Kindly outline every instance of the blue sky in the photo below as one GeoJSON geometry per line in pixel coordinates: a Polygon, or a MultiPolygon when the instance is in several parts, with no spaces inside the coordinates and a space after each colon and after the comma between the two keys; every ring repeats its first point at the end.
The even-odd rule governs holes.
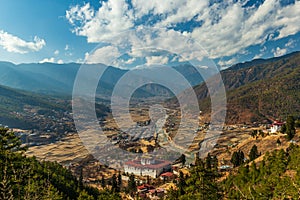
{"type": "MultiPolygon", "coordinates": [[[[165,50],[171,51],[174,47],[179,47],[184,38],[190,38],[207,52],[206,56],[217,64],[223,67],[255,58],[264,58],[282,55],[293,51],[300,50],[300,1],[286,0],[253,0],[245,1],[233,0],[229,1],[205,0],[201,1],[195,0],[184,1],[180,0],[167,1],[155,0],[151,1],[139,0],[125,0],[92,1],[28,0],[24,1],[8,0],[2,0],[0,8],[0,60],[18,63],[41,62],[49,61],[58,63],[79,62],[86,60],[91,63],[102,62],[106,64],[118,57],[119,59],[116,65],[129,68],[138,65],[167,64],[181,62],[177,55],[161,53],[165,50]],[[157,47],[161,51],[144,53],[134,51],[144,45],[157,47]],[[147,33],[141,33],[140,29],[147,29],[147,33]],[[125,32],[130,34],[119,35],[125,32]]],[[[178,51],[187,59],[201,59],[201,52],[196,48],[191,47],[187,53],[182,49],[178,51]]]]}

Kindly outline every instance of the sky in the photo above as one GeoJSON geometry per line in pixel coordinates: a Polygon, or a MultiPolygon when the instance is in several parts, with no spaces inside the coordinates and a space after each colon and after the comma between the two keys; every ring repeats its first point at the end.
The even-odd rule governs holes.
{"type": "Polygon", "coordinates": [[[110,64],[123,68],[131,68],[139,66],[150,66],[154,64],[177,64],[185,61],[208,58],[219,66],[224,68],[236,63],[251,60],[257,58],[265,58],[284,55],[291,52],[300,50],[300,1],[294,0],[250,0],[246,1],[236,0],[223,1],[219,0],[175,0],[171,1],[153,0],[116,0],[94,1],[28,0],[24,1],[10,0],[2,0],[0,8],[0,60],[12,62],[16,64],[23,63],[52,62],[57,63],[81,62],[110,64]]]}

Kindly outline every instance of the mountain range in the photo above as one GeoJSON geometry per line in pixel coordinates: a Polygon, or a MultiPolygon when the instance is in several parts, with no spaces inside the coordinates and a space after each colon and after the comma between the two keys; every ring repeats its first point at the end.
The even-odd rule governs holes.
{"type": "MultiPolygon", "coordinates": [[[[226,70],[221,71],[221,74],[226,91],[227,99],[227,112],[226,123],[230,124],[241,123],[250,123],[277,120],[275,119],[285,120],[288,115],[292,115],[300,118],[300,52],[295,52],[281,57],[266,59],[260,59],[234,65],[226,70]]],[[[195,91],[198,97],[200,109],[206,113],[210,113],[210,102],[209,95],[205,82],[193,88],[195,91]]],[[[210,81],[215,81],[212,77],[210,81]]]]}
{"type": "MultiPolygon", "coordinates": [[[[54,95],[55,94],[71,96],[72,94],[73,86],[77,73],[81,66],[81,64],[73,63],[64,64],[46,63],[41,63],[21,64],[17,65],[7,62],[0,62],[0,85],[32,92],[54,95]]],[[[110,96],[114,87],[118,81],[128,70],[118,68],[109,66],[109,67],[103,65],[103,67],[107,67],[99,82],[97,93],[100,97],[110,96]]],[[[185,64],[172,67],[179,72],[189,81],[192,86],[195,86],[203,81],[202,77],[195,71],[196,69],[190,65],[185,64]]],[[[139,89],[136,94],[138,97],[157,96],[171,96],[172,94],[167,90],[160,86],[146,86],[139,89]]]]}
{"type": "MultiPolygon", "coordinates": [[[[226,89],[227,103],[227,112],[226,123],[231,124],[240,123],[269,122],[276,119],[284,120],[289,114],[299,118],[300,108],[300,52],[295,52],[281,57],[277,57],[268,59],[258,59],[243,63],[236,64],[229,68],[221,71],[221,76],[226,89]]],[[[42,108],[51,109],[59,109],[66,110],[61,106],[56,104],[57,100],[62,98],[61,94],[70,97],[72,91],[73,83],[80,65],[73,63],[60,65],[51,63],[37,64],[24,64],[16,65],[6,62],[0,62],[0,85],[5,85],[0,87],[0,105],[1,113],[0,118],[3,123],[12,122],[19,124],[23,121],[17,118],[11,113],[22,111],[26,105],[42,108]]],[[[206,85],[201,76],[197,73],[193,67],[187,65],[174,67],[174,69],[181,73],[189,80],[190,84],[197,85],[193,88],[198,98],[200,108],[209,118],[210,106],[210,97],[206,85]]],[[[98,91],[102,96],[111,95],[113,89],[118,80],[128,71],[112,67],[108,67],[100,81],[102,84],[98,91]]],[[[136,96],[143,98],[156,95],[165,96],[171,96],[170,91],[162,87],[149,84],[137,91],[136,96]]],[[[214,76],[212,76],[208,81],[214,81],[214,76]]],[[[174,104],[174,98],[168,101],[174,104]]]]}

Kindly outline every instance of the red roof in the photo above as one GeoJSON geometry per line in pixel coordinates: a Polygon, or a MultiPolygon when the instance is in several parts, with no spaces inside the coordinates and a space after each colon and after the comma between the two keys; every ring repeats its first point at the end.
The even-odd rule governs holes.
{"type": "Polygon", "coordinates": [[[166,172],[162,174],[159,176],[168,177],[172,177],[174,174],[171,172],[166,172]]]}
{"type": "Polygon", "coordinates": [[[171,162],[162,160],[154,160],[156,161],[155,164],[144,164],[146,165],[141,164],[141,160],[140,159],[138,160],[133,160],[125,162],[125,165],[141,168],[145,168],[156,169],[165,167],[171,165],[171,162]]]}
{"type": "Polygon", "coordinates": [[[164,189],[160,188],[156,188],[158,189],[152,189],[148,191],[153,194],[156,193],[154,192],[160,193],[164,192],[164,189]]]}
{"type": "Polygon", "coordinates": [[[138,188],[136,189],[140,190],[147,189],[147,190],[151,189],[155,189],[155,187],[151,185],[147,184],[144,184],[136,187],[138,188]]]}
{"type": "Polygon", "coordinates": [[[280,126],[284,125],[284,123],[280,121],[275,120],[272,125],[276,125],[280,126]]]}

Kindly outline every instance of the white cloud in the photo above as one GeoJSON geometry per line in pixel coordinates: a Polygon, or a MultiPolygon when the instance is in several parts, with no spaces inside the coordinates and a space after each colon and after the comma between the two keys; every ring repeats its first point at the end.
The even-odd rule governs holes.
{"type": "Polygon", "coordinates": [[[246,48],[254,45],[263,44],[268,40],[277,40],[294,34],[300,31],[300,0],[287,6],[282,6],[278,0],[266,0],[258,7],[244,7],[244,3],[240,1],[223,1],[217,2],[211,5],[208,0],[199,1],[197,0],[177,0],[167,1],[155,0],[151,1],[137,0],[132,0],[132,7],[127,4],[125,0],[109,0],[106,2],[102,2],[100,7],[97,11],[88,4],[81,6],[75,6],[66,11],[66,17],[74,28],[73,30],[77,35],[87,37],[87,41],[93,43],[107,43],[122,48],[129,48],[129,51],[133,52],[137,49],[147,46],[157,46],[169,50],[176,49],[173,51],[182,52],[181,56],[187,59],[200,59],[206,53],[198,46],[201,45],[208,53],[210,58],[219,58],[225,56],[230,56],[240,53],[245,53],[246,48]],[[192,19],[201,23],[201,26],[195,27],[190,31],[178,31],[171,28],[177,25],[175,24],[187,22],[192,19]],[[125,32],[134,28],[138,31],[150,27],[149,31],[138,36],[134,36],[125,32]],[[186,50],[182,48],[184,42],[188,37],[194,40],[193,44],[190,49],[186,50]],[[169,27],[170,29],[162,29],[156,30],[151,28],[161,28],[169,27]]]}
{"type": "Polygon", "coordinates": [[[53,57],[49,58],[45,58],[42,60],[38,62],[40,63],[54,63],[55,62],[55,58],[53,57]]]}
{"type": "Polygon", "coordinates": [[[293,4],[278,10],[277,15],[275,19],[274,23],[276,27],[282,27],[279,32],[279,36],[276,38],[278,39],[282,38],[295,34],[300,31],[300,13],[299,15],[300,7],[300,1],[295,1],[295,4],[293,4]]]}
{"type": "Polygon", "coordinates": [[[64,50],[67,51],[69,50],[69,46],[70,45],[66,44],[64,50]]]}
{"type": "Polygon", "coordinates": [[[81,21],[86,22],[94,17],[94,11],[90,8],[90,4],[88,3],[81,7],[80,8],[77,4],[76,6],[71,8],[70,10],[66,11],[66,16],[69,21],[71,24],[75,24],[77,20],[78,21],[81,21]]]}
{"type": "Polygon", "coordinates": [[[59,64],[63,64],[64,63],[62,59],[60,59],[56,62],[59,64]]]}
{"type": "Polygon", "coordinates": [[[127,64],[131,64],[135,62],[136,60],[136,58],[131,58],[127,60],[123,63],[127,64]]]}
{"type": "Polygon", "coordinates": [[[6,51],[16,53],[24,54],[26,53],[38,51],[42,49],[46,44],[44,40],[39,38],[40,37],[35,36],[32,42],[29,42],[17,37],[2,30],[0,30],[0,46],[2,46],[6,51]]]}
{"type": "Polygon", "coordinates": [[[110,46],[105,46],[101,48],[99,48],[90,54],[88,53],[85,54],[85,62],[88,63],[101,63],[106,65],[110,65],[114,63],[117,60],[114,60],[120,56],[120,53],[116,47],[110,46]]]}
{"type": "Polygon", "coordinates": [[[74,31],[77,35],[86,36],[89,42],[110,41],[111,36],[114,36],[120,32],[128,30],[134,26],[133,21],[133,11],[129,10],[129,6],[125,1],[115,0],[111,0],[106,2],[102,2],[101,1],[102,5],[96,13],[93,8],[91,8],[89,2],[82,7],[76,6],[67,11],[66,12],[66,17],[72,25],[81,24],[75,27],[74,31]]]}
{"type": "Polygon", "coordinates": [[[296,41],[291,39],[285,44],[285,47],[289,47],[290,48],[294,47],[296,41]]]}
{"type": "Polygon", "coordinates": [[[276,47],[278,48],[272,50],[274,56],[277,57],[281,56],[287,53],[287,49],[286,48],[282,48],[282,50],[280,47],[276,47]]]}
{"type": "Polygon", "coordinates": [[[231,59],[225,61],[221,60],[218,62],[219,67],[220,65],[222,69],[229,67],[238,62],[239,61],[235,58],[233,58],[231,59]]]}
{"type": "Polygon", "coordinates": [[[255,55],[253,58],[254,59],[258,59],[263,57],[263,56],[266,52],[267,51],[267,47],[265,46],[263,46],[259,51],[260,53],[255,55]]]}
{"type": "Polygon", "coordinates": [[[56,62],[56,59],[53,57],[49,58],[45,58],[42,60],[38,62],[41,63],[52,63],[63,64],[64,63],[62,59],[58,59],[56,62]]]}
{"type": "Polygon", "coordinates": [[[59,54],[59,50],[55,50],[54,53],[54,55],[58,55],[59,54]]]}
{"type": "Polygon", "coordinates": [[[156,65],[163,65],[168,63],[169,62],[169,58],[165,56],[147,56],[146,59],[146,64],[147,66],[156,65]]]}

